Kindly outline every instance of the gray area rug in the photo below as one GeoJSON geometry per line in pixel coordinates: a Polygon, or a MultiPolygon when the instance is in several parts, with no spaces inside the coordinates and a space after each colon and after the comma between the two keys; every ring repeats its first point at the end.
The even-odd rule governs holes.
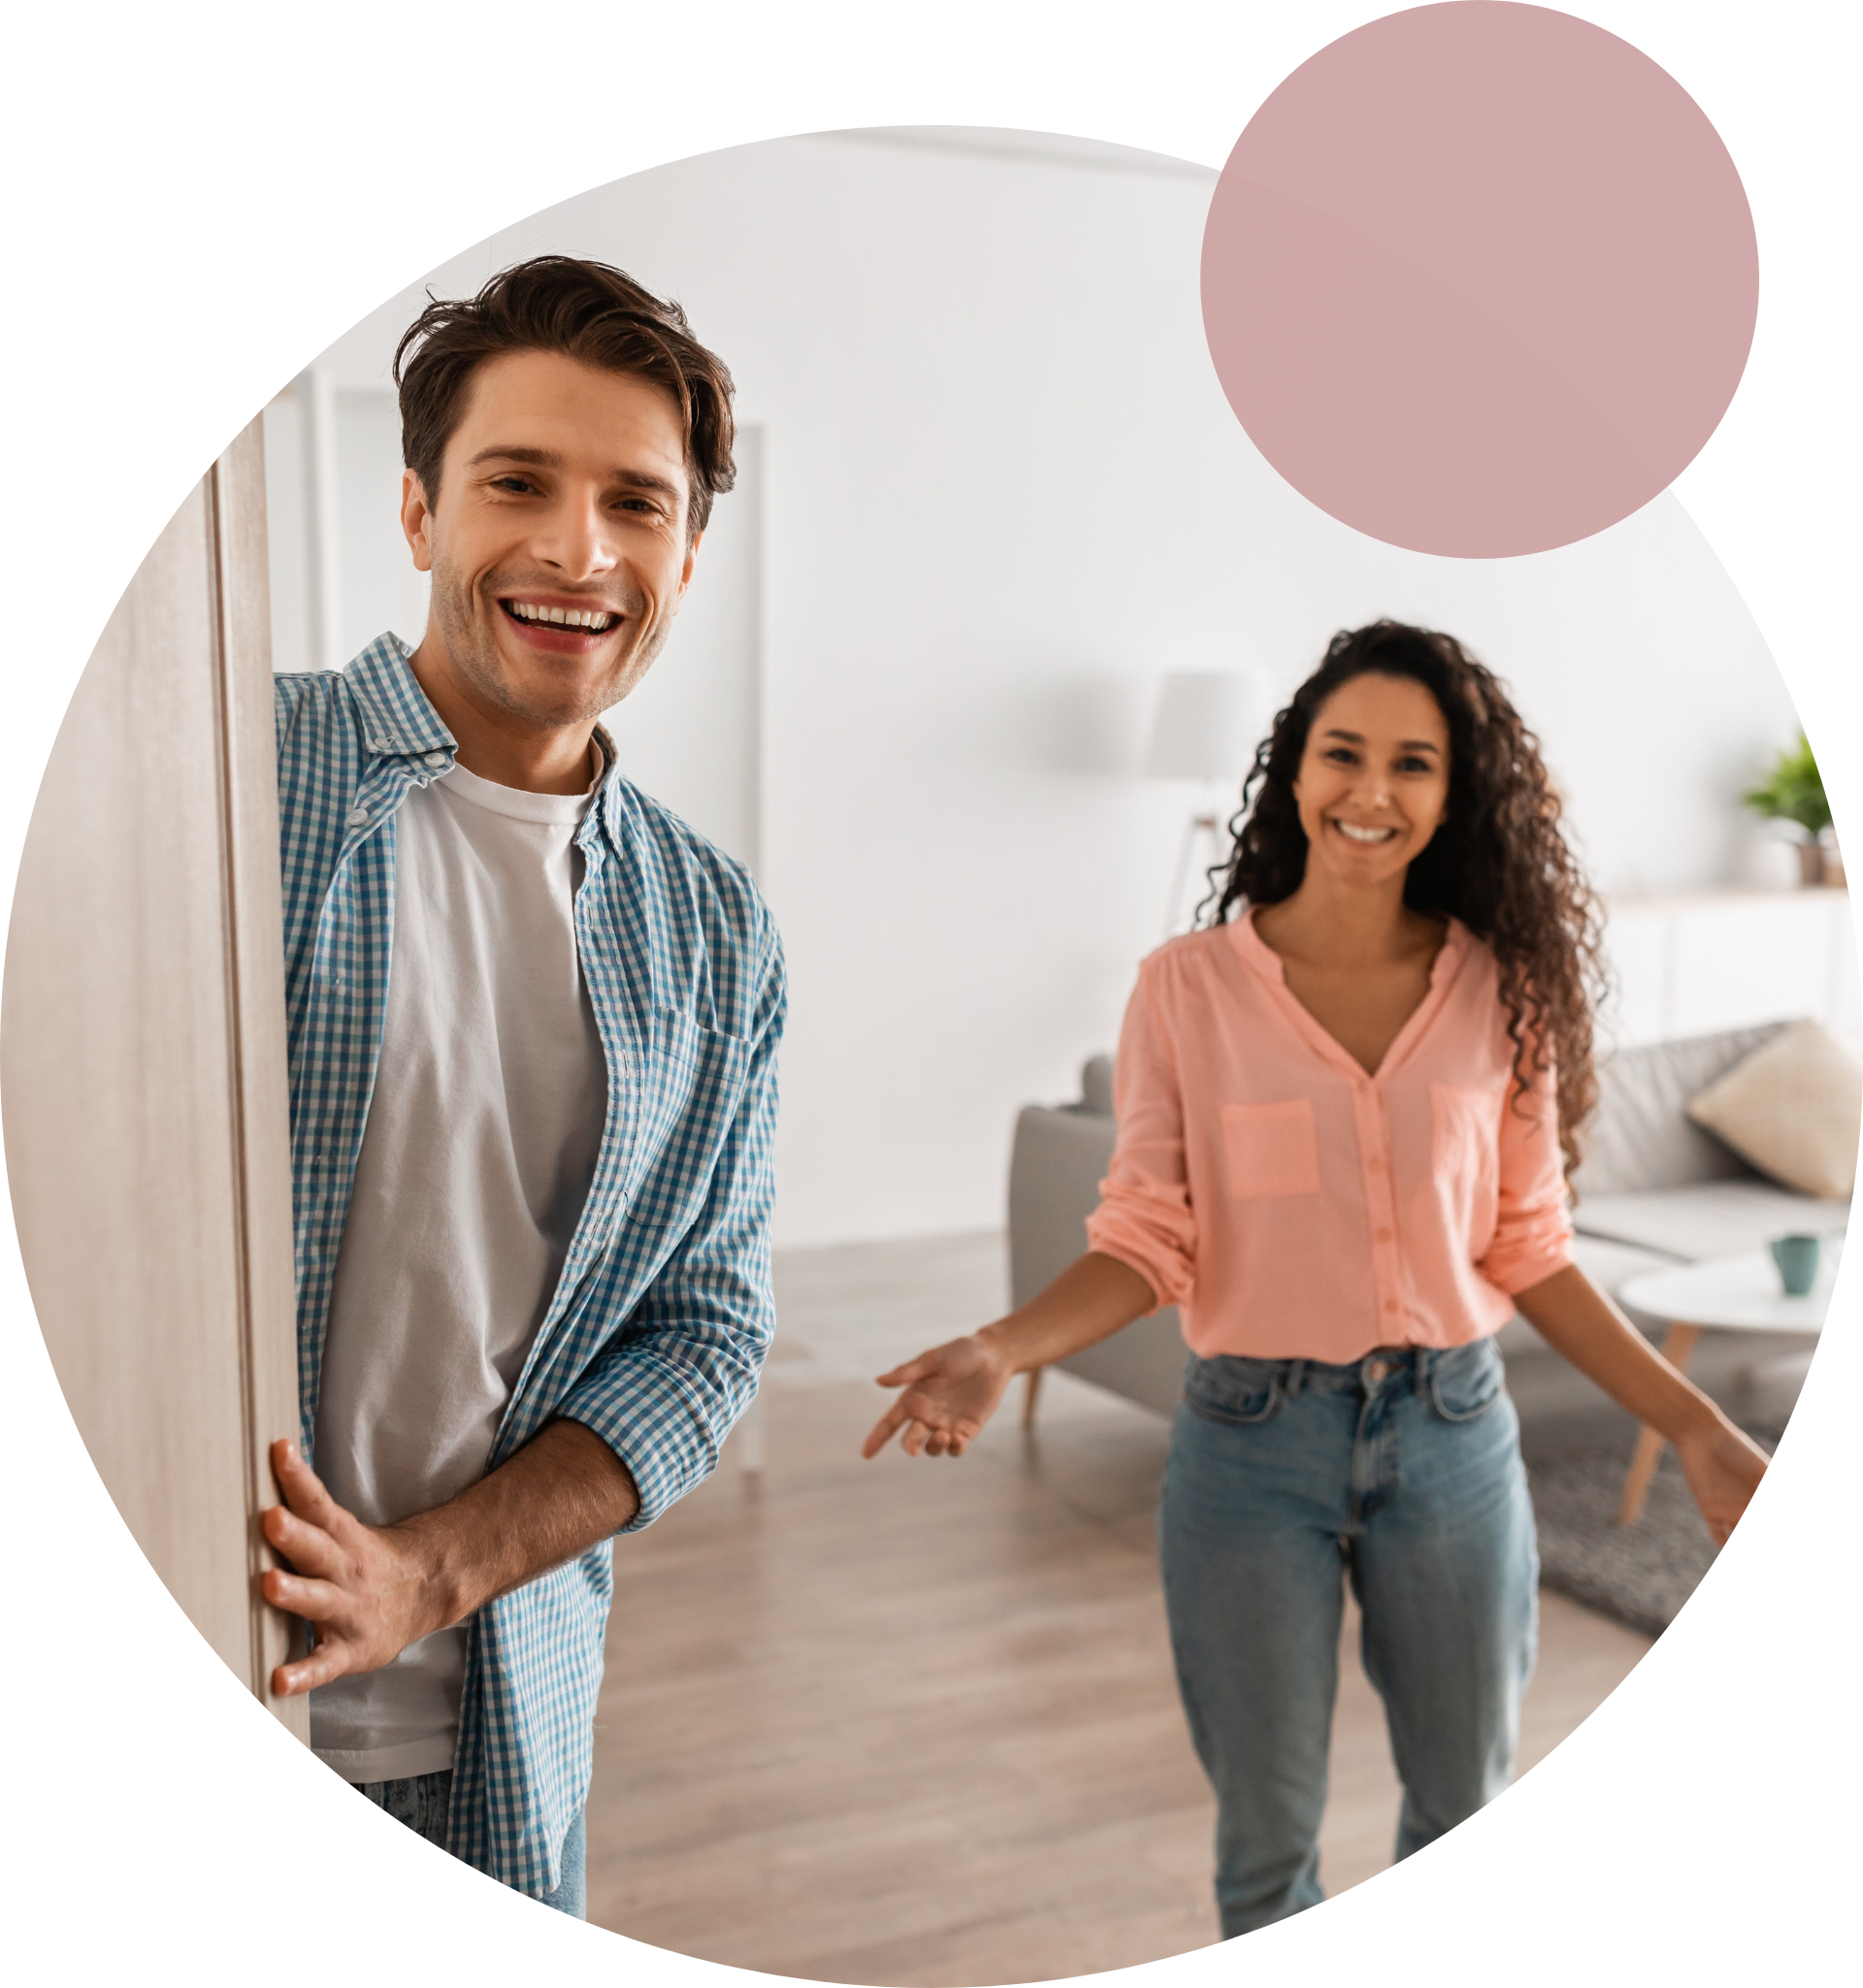
{"type": "MultiPolygon", "coordinates": [[[[1640,1520],[1624,1528],[1615,1521],[1630,1458],[1627,1450],[1616,1446],[1539,1466],[1530,1473],[1544,1585],[1650,1636],[1659,1635],[1671,1622],[1716,1557],[1716,1549],[1695,1507],[1672,1449],[1665,1450],[1640,1520]]],[[[1749,1431],[1769,1452],[1775,1448],[1781,1427],[1749,1425],[1749,1431]]]]}

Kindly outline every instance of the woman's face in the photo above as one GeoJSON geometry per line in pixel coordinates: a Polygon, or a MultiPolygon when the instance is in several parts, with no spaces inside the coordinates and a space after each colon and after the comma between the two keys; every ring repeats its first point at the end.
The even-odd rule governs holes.
{"type": "Polygon", "coordinates": [[[1355,677],[1334,691],[1315,714],[1293,789],[1299,819],[1309,840],[1308,875],[1316,865],[1341,883],[1362,887],[1382,884],[1402,873],[1427,844],[1446,815],[1450,775],[1450,741],[1447,722],[1431,692],[1416,680],[1370,673],[1355,677]]]}

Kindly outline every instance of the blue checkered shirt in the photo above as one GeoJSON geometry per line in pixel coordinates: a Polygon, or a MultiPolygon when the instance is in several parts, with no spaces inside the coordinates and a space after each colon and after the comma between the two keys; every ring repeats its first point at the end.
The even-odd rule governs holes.
{"type": "MultiPolygon", "coordinates": [[[[774,1320],[768,1247],[776,1052],[786,1004],[780,944],[770,917],[744,871],[611,769],[575,837],[585,864],[574,910],[577,946],[608,1068],[607,1119],[590,1190],[550,1304],[506,1409],[487,1467],[496,1467],[553,1418],[571,1418],[605,1437],[633,1475],[641,1506],[628,1532],[645,1526],[712,1470],[725,1433],[750,1401],[774,1320]]],[[[302,1438],[310,1455],[331,1287],[382,1036],[394,915],[396,808],[410,790],[446,774],[457,748],[407,666],[408,647],[383,635],[343,671],[279,676],[277,693],[302,1438]]],[[[559,1883],[562,1840],[586,1798],[612,1573],[606,1542],[485,1607],[472,1619],[449,1820],[449,1848],[483,1872],[535,1896],[559,1883]]]]}

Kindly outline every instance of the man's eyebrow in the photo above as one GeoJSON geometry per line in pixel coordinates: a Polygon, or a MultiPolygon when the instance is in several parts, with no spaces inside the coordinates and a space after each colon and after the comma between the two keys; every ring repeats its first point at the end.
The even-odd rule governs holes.
{"type": "Polygon", "coordinates": [[[482,449],[469,459],[466,467],[473,468],[491,461],[507,461],[547,468],[559,468],[563,459],[558,452],[538,448],[513,445],[493,445],[482,449]]]}
{"type": "MultiPolygon", "coordinates": [[[[519,445],[492,445],[480,450],[468,460],[466,467],[472,469],[492,462],[505,462],[548,469],[561,469],[564,457],[557,451],[519,445]]],[[[622,467],[607,473],[612,480],[632,488],[658,493],[676,500],[686,495],[681,486],[673,481],[648,472],[622,467]]]]}
{"type": "Polygon", "coordinates": [[[650,473],[626,469],[617,469],[609,473],[614,480],[631,488],[661,494],[676,501],[686,494],[681,485],[671,480],[650,473]]]}

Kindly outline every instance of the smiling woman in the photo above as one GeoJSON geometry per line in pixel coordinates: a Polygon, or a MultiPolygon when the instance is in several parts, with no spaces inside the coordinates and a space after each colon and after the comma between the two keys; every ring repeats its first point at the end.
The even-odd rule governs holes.
{"type": "Polygon", "coordinates": [[[1571,1362],[1647,1423],[1672,1436],[1708,1526],[1724,1541],[1765,1469],[1763,1453],[1646,1343],[1573,1263],[1564,1186],[1591,1088],[1589,989],[1597,922],[1535,744],[1498,681],[1450,636],[1386,620],[1337,636],[1258,752],[1213,921],[1142,961],[1114,1068],[1117,1142],[1082,1256],[1011,1314],[879,1377],[901,1393],[865,1440],[872,1457],[899,1432],[909,1454],[963,1455],[1015,1375],[1092,1347],[1162,1305],[1177,1305],[1191,1353],[1158,1515],[1164,1592],[1187,1720],[1219,1803],[1216,1894],[1226,1939],[1315,1905],[1345,1580],[1363,1608],[1365,1663],[1384,1700],[1404,1794],[1397,1855],[1429,1844],[1499,1793],[1513,1774],[1522,1694],[1534,1664],[1538,1567],[1531,1504],[1493,1336],[1517,1309],[1571,1362]]]}
{"type": "Polygon", "coordinates": [[[1592,1109],[1592,1013],[1601,983],[1599,908],[1563,837],[1561,805],[1534,738],[1497,679],[1450,635],[1382,622],[1335,636],[1322,664],[1294,694],[1259,749],[1234,828],[1235,847],[1214,909],[1219,922],[1253,904],[1262,936],[1286,930],[1295,907],[1327,883],[1399,878],[1405,914],[1450,911],[1491,939],[1519,1080],[1526,1081],[1536,1034],[1556,1076],[1559,1133],[1568,1167],[1577,1163],[1576,1131],[1592,1109]],[[1392,826],[1391,839],[1362,840],[1372,826],[1392,826]],[[1378,732],[1376,753],[1353,724],[1378,732]]]}
{"type": "Polygon", "coordinates": [[[1375,1071],[1403,1025],[1423,997],[1442,939],[1441,919],[1407,905],[1389,971],[1370,980],[1351,969],[1335,979],[1306,956],[1312,940],[1337,914],[1326,898],[1403,877],[1445,822],[1451,779],[1449,726],[1430,692],[1417,682],[1370,672],[1343,682],[1324,706],[1324,723],[1311,729],[1291,791],[1307,844],[1306,891],[1282,903],[1266,902],[1255,921],[1258,932],[1283,959],[1290,988],[1367,1071],[1375,1071]]]}

